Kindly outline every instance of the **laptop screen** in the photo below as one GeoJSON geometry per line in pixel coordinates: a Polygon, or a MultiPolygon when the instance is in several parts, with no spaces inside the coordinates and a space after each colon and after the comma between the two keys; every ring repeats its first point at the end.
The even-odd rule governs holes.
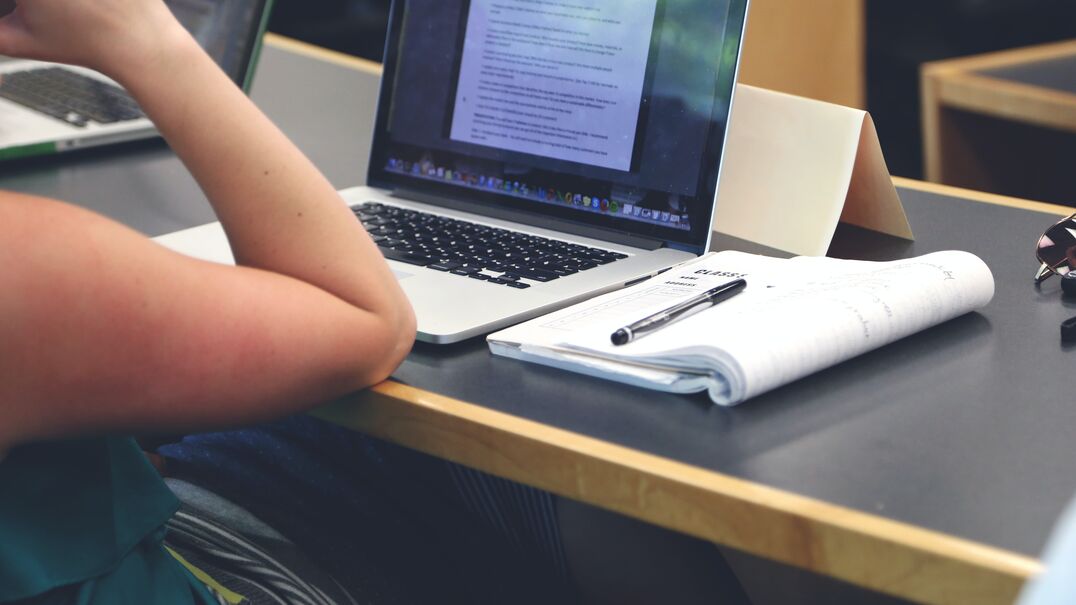
{"type": "Polygon", "coordinates": [[[707,242],[728,115],[734,86],[747,0],[397,0],[393,6],[385,56],[384,75],[368,181],[372,185],[467,200],[658,239],[693,250],[707,242]]]}
{"type": "Polygon", "coordinates": [[[239,85],[245,86],[248,74],[248,68],[267,14],[267,0],[165,0],[173,13],[224,71],[239,85]]]}

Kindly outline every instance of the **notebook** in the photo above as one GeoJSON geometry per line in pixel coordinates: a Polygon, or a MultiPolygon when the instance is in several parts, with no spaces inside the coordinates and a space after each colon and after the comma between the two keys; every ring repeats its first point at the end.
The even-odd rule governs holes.
{"type": "MultiPolygon", "coordinates": [[[[0,159],[51,154],[75,149],[153,137],[158,133],[132,99],[117,84],[101,74],[85,68],[33,61],[0,58],[0,159]]],[[[272,2],[268,0],[167,0],[168,7],[234,81],[246,89],[250,83],[272,2]]]]}
{"type": "Polygon", "coordinates": [[[677,393],[707,392],[714,404],[733,405],[906,336],[985,306],[994,296],[994,281],[990,269],[976,255],[959,251],[945,251],[897,261],[871,262],[818,257],[772,258],[724,250],[686,264],[646,283],[600,297],[489,335],[488,341],[492,353],[643,387],[677,393]],[[625,344],[615,345],[611,336],[619,329],[663,311],[710,288],[740,277],[748,282],[744,292],[647,333],[625,344]]]}
{"type": "MultiPolygon", "coordinates": [[[[340,192],[383,251],[415,309],[420,340],[441,344],[462,341],[636,282],[703,254],[708,248],[722,156],[747,10],[747,0],[572,0],[400,0],[392,6],[367,184],[340,192]]],[[[204,259],[231,260],[218,224],[162,237],[162,243],[204,259]]]]}

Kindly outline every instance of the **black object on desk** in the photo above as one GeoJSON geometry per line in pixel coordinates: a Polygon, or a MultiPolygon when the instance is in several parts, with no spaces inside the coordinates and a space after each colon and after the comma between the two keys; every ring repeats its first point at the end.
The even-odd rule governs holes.
{"type": "Polygon", "coordinates": [[[1076,342],[1076,317],[1072,317],[1062,322],[1060,328],[1062,342],[1069,343],[1076,342]]]}
{"type": "Polygon", "coordinates": [[[1070,272],[1061,277],[1061,287],[1063,294],[1069,297],[1076,297],[1076,273],[1070,272]]]}

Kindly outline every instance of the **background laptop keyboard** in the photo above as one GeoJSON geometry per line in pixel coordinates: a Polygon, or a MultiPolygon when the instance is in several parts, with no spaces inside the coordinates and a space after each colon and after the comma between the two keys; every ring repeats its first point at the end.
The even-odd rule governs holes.
{"type": "Polygon", "coordinates": [[[91,121],[103,124],[109,124],[143,118],[144,114],[133,99],[120,87],[60,67],[46,67],[4,74],[0,82],[0,97],[53,117],[77,127],[83,127],[91,121]]]}
{"type": "Polygon", "coordinates": [[[531,287],[524,280],[547,282],[625,258],[625,254],[537,236],[374,202],[367,202],[352,208],[386,258],[470,278],[520,289],[531,287]]]}

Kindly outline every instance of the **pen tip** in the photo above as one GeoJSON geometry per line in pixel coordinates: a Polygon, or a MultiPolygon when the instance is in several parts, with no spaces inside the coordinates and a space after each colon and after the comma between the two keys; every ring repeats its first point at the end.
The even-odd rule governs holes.
{"type": "Polygon", "coordinates": [[[621,345],[626,344],[629,340],[630,336],[628,331],[623,328],[619,329],[611,335],[611,340],[614,345],[621,345]]]}

